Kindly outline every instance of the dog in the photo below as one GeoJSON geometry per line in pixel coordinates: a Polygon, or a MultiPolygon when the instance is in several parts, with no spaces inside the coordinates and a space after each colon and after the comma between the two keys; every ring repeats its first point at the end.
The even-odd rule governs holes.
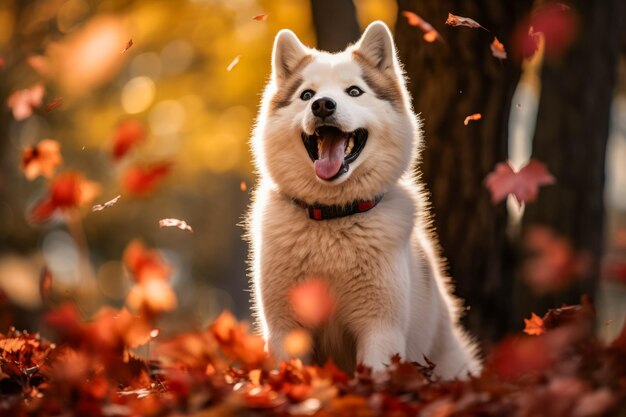
{"type": "Polygon", "coordinates": [[[413,110],[390,30],[380,21],[369,25],[358,42],[339,53],[333,54],[305,47],[292,31],[284,29],[277,34],[273,47],[271,77],[265,89],[251,140],[254,163],[259,177],[247,219],[247,236],[250,243],[250,260],[253,312],[271,354],[279,360],[288,358],[282,341],[293,329],[306,328],[313,334],[314,360],[321,363],[330,358],[342,369],[351,372],[360,364],[382,371],[396,353],[408,361],[423,361],[425,356],[435,364],[435,373],[443,378],[463,378],[479,372],[481,366],[476,346],[458,323],[461,306],[452,294],[450,285],[443,272],[437,241],[431,226],[426,195],[412,166],[417,164],[422,140],[419,120],[413,110]],[[317,277],[325,282],[336,303],[333,315],[325,324],[312,328],[299,321],[289,301],[290,289],[311,277],[317,277]]]}

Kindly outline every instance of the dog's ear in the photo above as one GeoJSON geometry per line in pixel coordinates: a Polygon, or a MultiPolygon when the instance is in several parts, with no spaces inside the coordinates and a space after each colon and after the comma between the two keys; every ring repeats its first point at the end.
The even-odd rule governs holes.
{"type": "Polygon", "coordinates": [[[375,67],[381,70],[385,70],[393,66],[396,52],[391,33],[386,24],[381,21],[375,21],[369,25],[356,45],[356,50],[368,61],[375,67]]]}
{"type": "Polygon", "coordinates": [[[287,29],[282,29],[276,36],[274,43],[272,58],[272,71],[275,81],[279,84],[291,76],[300,62],[309,54],[307,48],[303,45],[292,31],[287,29]]]}

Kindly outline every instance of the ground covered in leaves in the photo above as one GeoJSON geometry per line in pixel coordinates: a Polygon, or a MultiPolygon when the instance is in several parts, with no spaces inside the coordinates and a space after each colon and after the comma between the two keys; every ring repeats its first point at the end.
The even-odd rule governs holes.
{"type": "Polygon", "coordinates": [[[182,334],[168,340],[161,340],[146,316],[134,316],[127,310],[104,309],[90,321],[82,321],[76,308],[69,304],[48,313],[45,318],[47,325],[56,330],[59,342],[54,344],[35,334],[11,330],[0,337],[0,409],[2,415],[23,416],[78,415],[101,416],[245,415],[438,416],[586,416],[626,415],[626,330],[611,344],[603,344],[592,335],[593,309],[589,303],[550,310],[543,318],[535,316],[527,322],[527,335],[514,336],[503,342],[486,361],[482,375],[461,381],[441,381],[436,376],[436,365],[424,360],[424,364],[407,363],[394,356],[385,372],[375,374],[362,366],[353,376],[346,375],[330,363],[322,367],[304,365],[298,358],[276,365],[264,352],[262,339],[248,333],[246,325],[238,322],[228,313],[224,313],[204,331],[182,334]],[[132,348],[147,343],[150,347],[149,358],[136,356],[132,348]]]}

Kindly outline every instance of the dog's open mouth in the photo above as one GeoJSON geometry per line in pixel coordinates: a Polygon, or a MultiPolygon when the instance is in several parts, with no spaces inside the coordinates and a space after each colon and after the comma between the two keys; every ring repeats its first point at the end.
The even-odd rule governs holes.
{"type": "Polygon", "coordinates": [[[349,170],[349,164],[353,162],[357,159],[364,147],[367,140],[368,134],[367,130],[362,128],[357,129],[351,132],[345,132],[333,126],[325,126],[318,127],[313,135],[308,135],[303,132],[301,136],[306,149],[314,164],[316,175],[320,178],[329,181],[334,180],[349,170]]]}

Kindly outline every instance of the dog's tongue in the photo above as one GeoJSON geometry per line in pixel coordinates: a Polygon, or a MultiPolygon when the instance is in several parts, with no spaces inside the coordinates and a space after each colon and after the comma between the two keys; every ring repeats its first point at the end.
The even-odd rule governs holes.
{"type": "Polygon", "coordinates": [[[347,137],[339,131],[333,131],[325,131],[321,137],[321,143],[318,144],[318,150],[319,158],[314,162],[314,166],[317,176],[323,179],[328,180],[335,176],[339,171],[343,163],[347,137]]]}

